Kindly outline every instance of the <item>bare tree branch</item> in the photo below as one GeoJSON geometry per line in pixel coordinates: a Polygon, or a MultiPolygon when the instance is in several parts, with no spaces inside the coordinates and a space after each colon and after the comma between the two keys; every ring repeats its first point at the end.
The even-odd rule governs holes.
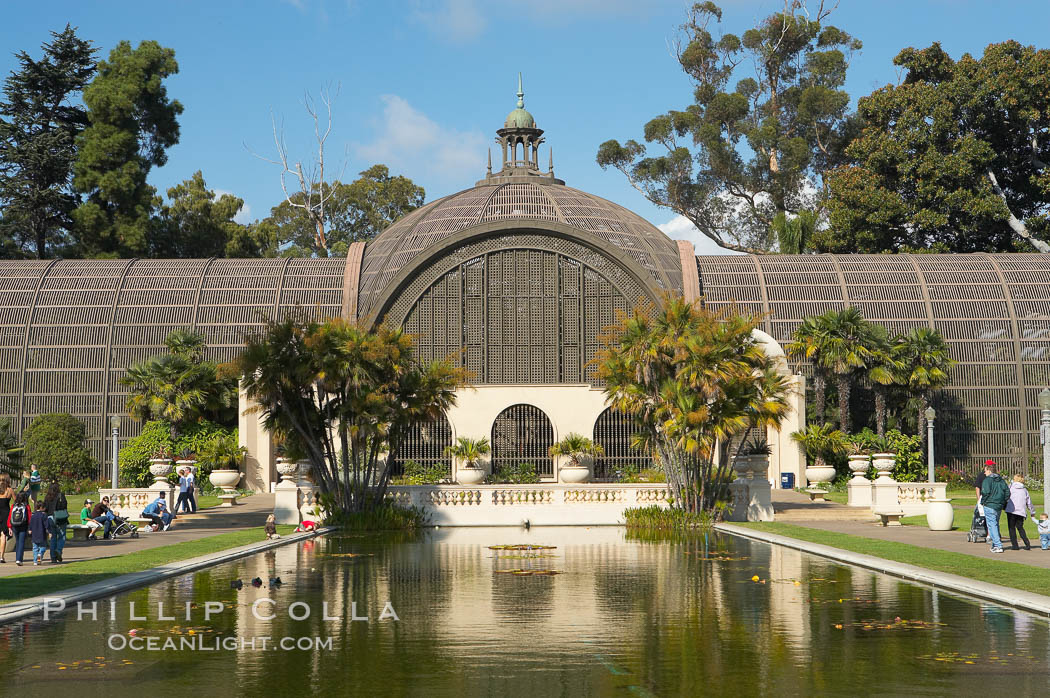
{"type": "Polygon", "coordinates": [[[1007,222],[1011,229],[1021,237],[1042,253],[1050,253],[1050,245],[1033,237],[1029,232],[1023,222],[1016,217],[1010,209],[1008,201],[1005,193],[1000,186],[995,175],[990,168],[986,172],[994,192],[999,196],[1007,210],[1009,217],[1007,222]]]}

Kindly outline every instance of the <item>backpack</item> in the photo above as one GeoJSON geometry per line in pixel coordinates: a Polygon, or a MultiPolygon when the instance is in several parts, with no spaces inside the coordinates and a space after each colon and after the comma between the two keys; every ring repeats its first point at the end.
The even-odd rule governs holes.
{"type": "Polygon", "coordinates": [[[11,522],[12,526],[21,526],[27,524],[27,507],[24,505],[16,505],[11,512],[11,522]]]}

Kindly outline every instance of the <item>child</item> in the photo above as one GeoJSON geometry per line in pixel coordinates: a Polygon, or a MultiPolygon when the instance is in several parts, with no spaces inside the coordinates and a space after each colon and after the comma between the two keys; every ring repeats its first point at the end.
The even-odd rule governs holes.
{"type": "Polygon", "coordinates": [[[101,528],[101,524],[91,518],[91,513],[94,503],[92,499],[88,498],[84,502],[84,506],[80,513],[81,524],[88,527],[88,540],[97,540],[95,533],[98,528],[101,528]]]}
{"type": "Polygon", "coordinates": [[[32,539],[34,562],[35,566],[40,565],[43,560],[43,555],[48,549],[49,516],[39,501],[34,500],[32,505],[33,511],[30,523],[30,531],[32,539]]]}
{"type": "Polygon", "coordinates": [[[275,517],[272,513],[267,518],[264,528],[267,539],[271,540],[280,538],[280,535],[276,532],[275,517]]]}
{"type": "Polygon", "coordinates": [[[316,522],[308,520],[303,520],[300,524],[295,530],[294,533],[309,532],[313,532],[316,528],[316,522]]]}
{"type": "Polygon", "coordinates": [[[33,466],[32,472],[30,474],[29,481],[30,499],[35,502],[38,500],[38,496],[41,488],[42,478],[37,466],[33,466]]]}
{"type": "Polygon", "coordinates": [[[1044,511],[1036,522],[1037,526],[1037,530],[1039,534],[1041,547],[1044,551],[1050,549],[1050,518],[1044,511]]]}

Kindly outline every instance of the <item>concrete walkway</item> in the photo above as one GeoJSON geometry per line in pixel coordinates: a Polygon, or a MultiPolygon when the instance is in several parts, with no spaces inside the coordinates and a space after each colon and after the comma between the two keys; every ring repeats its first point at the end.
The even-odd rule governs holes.
{"type": "MultiPolygon", "coordinates": [[[[999,521],[1004,540],[1005,553],[992,554],[988,543],[967,543],[968,528],[949,531],[931,531],[925,526],[884,527],[871,516],[867,508],[853,508],[833,503],[811,503],[806,495],[777,489],[774,501],[776,521],[811,528],[907,544],[994,559],[1025,564],[1050,569],[1050,550],[1041,551],[1034,523],[1030,521],[1024,527],[1033,546],[1029,552],[1025,550],[1020,539],[1021,550],[1011,550],[1005,515],[999,521]],[[781,517],[782,505],[785,516],[781,517]]],[[[972,510],[970,505],[956,508],[972,510]]]]}
{"type": "MultiPolygon", "coordinates": [[[[114,540],[100,540],[89,542],[67,542],[63,555],[64,563],[101,559],[182,542],[195,540],[215,535],[253,527],[261,528],[274,507],[274,494],[257,494],[239,499],[236,507],[215,507],[199,511],[195,514],[178,516],[168,531],[152,533],[140,533],[139,537],[134,539],[124,536],[114,540]]],[[[49,555],[45,555],[45,563],[36,568],[32,563],[32,549],[29,545],[23,559],[23,567],[16,566],[13,549],[5,554],[7,562],[0,565],[0,577],[34,571],[62,565],[52,565],[49,561],[49,555]]]]}

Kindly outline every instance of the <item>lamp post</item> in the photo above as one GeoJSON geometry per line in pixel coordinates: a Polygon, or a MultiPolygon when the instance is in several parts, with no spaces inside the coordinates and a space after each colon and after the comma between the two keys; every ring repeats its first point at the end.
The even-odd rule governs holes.
{"type": "Polygon", "coordinates": [[[118,434],[121,423],[121,419],[119,415],[112,415],[110,421],[112,440],[112,489],[118,489],[118,434]]]}
{"type": "Polygon", "coordinates": [[[1040,439],[1043,449],[1043,479],[1044,501],[1044,512],[1050,513],[1050,499],[1047,495],[1047,487],[1050,480],[1050,389],[1043,389],[1038,396],[1038,403],[1041,409],[1040,432],[1040,439]]]}
{"type": "Polygon", "coordinates": [[[934,447],[933,439],[934,437],[934,425],[936,412],[932,406],[928,406],[924,412],[927,425],[928,459],[928,479],[931,484],[935,482],[934,447]]]}

